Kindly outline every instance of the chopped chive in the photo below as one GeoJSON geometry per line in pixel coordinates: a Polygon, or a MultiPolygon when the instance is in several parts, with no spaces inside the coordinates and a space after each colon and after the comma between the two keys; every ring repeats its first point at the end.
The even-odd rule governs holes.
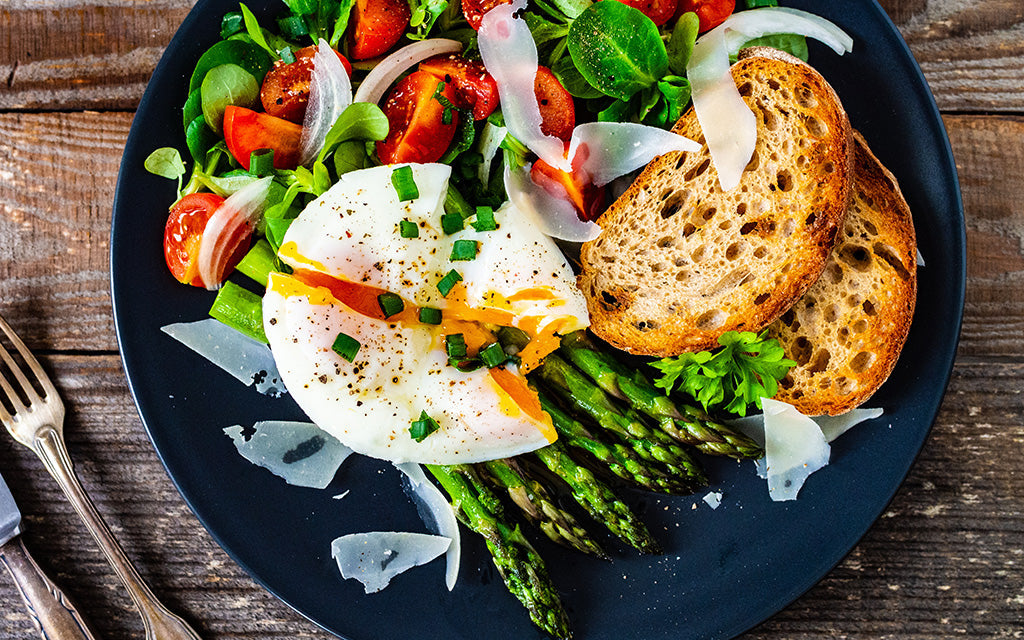
{"type": "Polygon", "coordinates": [[[262,304],[262,297],[228,280],[217,294],[209,312],[210,316],[252,338],[263,343],[268,343],[263,327],[262,304]]]}
{"type": "Polygon", "coordinates": [[[353,361],[361,345],[357,340],[344,333],[339,333],[336,338],[332,346],[332,350],[349,362],[353,361]]]}
{"type": "Polygon", "coordinates": [[[437,287],[443,297],[448,297],[447,296],[458,282],[463,280],[462,275],[453,269],[448,272],[437,285],[437,287]]]}
{"type": "Polygon", "coordinates": [[[409,431],[410,435],[415,441],[420,442],[432,433],[439,429],[439,425],[434,419],[427,415],[425,411],[421,411],[419,420],[412,421],[409,431]]]}
{"type": "Polygon", "coordinates": [[[442,214],[441,221],[442,228],[445,234],[451,235],[463,230],[464,226],[464,217],[460,214],[455,212],[442,214]]]}
{"type": "Polygon", "coordinates": [[[449,358],[448,364],[461,372],[467,373],[479,369],[482,365],[480,358],[476,357],[472,358],[449,358]]]}
{"type": "Polygon", "coordinates": [[[467,357],[467,348],[463,334],[450,334],[445,336],[445,344],[446,352],[449,358],[461,359],[467,357]]]}
{"type": "Polygon", "coordinates": [[[439,325],[442,320],[442,312],[440,309],[429,307],[421,307],[419,310],[419,321],[424,324],[439,325]]]}
{"type": "Polygon", "coordinates": [[[404,311],[404,303],[399,295],[390,292],[386,292],[377,296],[378,303],[385,318],[388,318],[404,311]]]}
{"type": "Polygon", "coordinates": [[[419,228],[415,223],[407,220],[401,220],[399,224],[401,237],[406,238],[417,238],[419,235],[419,228]]]}
{"type": "Polygon", "coordinates": [[[298,16],[293,15],[277,19],[277,23],[283,35],[289,39],[296,39],[301,36],[309,34],[308,28],[303,19],[298,16]]]}
{"type": "Polygon", "coordinates": [[[286,46],[279,51],[280,57],[282,62],[286,64],[290,64],[295,62],[296,60],[295,56],[291,48],[286,46]]]}
{"type": "Polygon", "coordinates": [[[507,361],[508,357],[500,344],[496,342],[487,346],[480,351],[479,355],[485,365],[489,368],[497,367],[507,361]]]}
{"type": "Polygon", "coordinates": [[[262,148],[251,151],[250,158],[249,173],[255,176],[262,177],[273,174],[274,153],[273,149],[262,148]]]}
{"type": "Polygon", "coordinates": [[[476,257],[478,250],[478,243],[474,240],[465,240],[461,239],[455,241],[452,248],[450,260],[455,261],[465,261],[472,260],[476,257]]]}
{"type": "Polygon", "coordinates": [[[237,11],[225,14],[222,20],[220,34],[222,39],[226,39],[235,34],[241,31],[244,25],[242,13],[237,11]]]}
{"type": "Polygon", "coordinates": [[[400,201],[406,201],[413,200],[419,197],[419,191],[414,179],[413,171],[411,166],[407,165],[395,169],[391,175],[391,181],[396,190],[400,201]]]}
{"type": "Polygon", "coordinates": [[[444,205],[444,211],[450,214],[455,213],[459,214],[464,218],[471,216],[473,213],[473,209],[465,198],[455,187],[449,184],[446,193],[444,205]]]}
{"type": "Polygon", "coordinates": [[[497,224],[494,216],[494,212],[492,208],[487,206],[478,206],[476,209],[476,220],[472,224],[473,228],[479,232],[497,230],[497,224]]]}

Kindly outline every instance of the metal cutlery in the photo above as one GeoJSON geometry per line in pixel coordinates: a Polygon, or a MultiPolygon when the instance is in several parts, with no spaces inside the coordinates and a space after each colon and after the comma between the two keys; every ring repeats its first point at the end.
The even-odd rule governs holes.
{"type": "Polygon", "coordinates": [[[4,479],[0,475],[0,560],[10,572],[25,603],[32,621],[45,640],[94,640],[94,637],[85,625],[79,613],[62,592],[42,571],[29,554],[20,536],[21,514],[4,479]]]}
{"type": "Polygon", "coordinates": [[[199,640],[197,633],[159,602],[126,556],[90,500],[74,473],[63,437],[64,406],[54,386],[40,364],[6,322],[0,317],[0,339],[5,335],[25,364],[20,366],[10,351],[0,341],[0,360],[7,367],[0,366],[0,421],[17,441],[33,450],[62,489],[87,527],[139,609],[144,624],[146,640],[199,640]]]}

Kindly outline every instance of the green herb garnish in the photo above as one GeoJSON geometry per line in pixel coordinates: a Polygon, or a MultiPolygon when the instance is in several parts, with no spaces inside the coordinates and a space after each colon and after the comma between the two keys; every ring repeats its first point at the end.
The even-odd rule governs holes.
{"type": "Polygon", "coordinates": [[[774,396],[778,389],[778,383],[796,363],[784,357],[784,351],[776,339],[766,337],[768,333],[739,332],[731,331],[721,335],[718,341],[722,348],[714,352],[687,353],[671,358],[665,358],[650,364],[663,373],[654,383],[668,393],[677,388],[697,399],[706,409],[717,408],[743,416],[751,403],[761,409],[761,398],[774,396]]]}
{"type": "Polygon", "coordinates": [[[478,206],[476,209],[476,220],[471,224],[476,231],[480,232],[496,230],[497,224],[494,216],[494,212],[492,208],[487,206],[478,206]]]}
{"type": "Polygon", "coordinates": [[[476,257],[478,250],[478,243],[474,240],[465,240],[463,239],[454,241],[450,257],[450,261],[465,261],[472,260],[476,257]]]}
{"type": "Polygon", "coordinates": [[[332,346],[332,350],[349,362],[353,361],[361,345],[359,341],[351,337],[344,333],[339,333],[336,338],[332,346]]]}
{"type": "Polygon", "coordinates": [[[429,307],[420,307],[418,317],[420,322],[424,324],[439,325],[442,320],[442,312],[440,309],[429,307]]]}
{"type": "Polygon", "coordinates": [[[508,360],[508,356],[500,344],[496,342],[487,346],[480,350],[479,356],[485,366],[489,368],[493,368],[502,365],[508,360]]]}
{"type": "Polygon", "coordinates": [[[399,197],[399,201],[408,201],[413,200],[419,197],[419,190],[414,179],[412,167],[407,165],[394,169],[391,175],[391,181],[399,197]]]}
{"type": "Polygon", "coordinates": [[[439,424],[432,418],[425,413],[425,411],[421,411],[420,420],[413,421],[409,430],[410,435],[415,441],[420,442],[432,433],[439,429],[439,424]]]}
{"type": "Polygon", "coordinates": [[[417,238],[419,235],[419,230],[417,225],[413,222],[406,220],[401,220],[399,224],[399,229],[401,237],[406,238],[417,238]]]}
{"type": "Polygon", "coordinates": [[[448,297],[447,296],[458,282],[463,280],[461,274],[454,270],[450,270],[442,279],[438,284],[437,287],[443,297],[448,297]]]}
{"type": "Polygon", "coordinates": [[[446,352],[449,358],[465,358],[467,355],[467,348],[463,334],[459,333],[460,334],[450,334],[445,336],[445,344],[446,352]]]}
{"type": "Polygon", "coordinates": [[[399,295],[390,292],[386,292],[377,296],[379,306],[385,318],[389,318],[400,313],[404,310],[404,303],[402,299],[399,295]]]}
{"type": "Polygon", "coordinates": [[[459,213],[454,212],[450,213],[444,213],[441,217],[441,226],[445,234],[451,235],[463,230],[464,226],[464,217],[459,213]]]}

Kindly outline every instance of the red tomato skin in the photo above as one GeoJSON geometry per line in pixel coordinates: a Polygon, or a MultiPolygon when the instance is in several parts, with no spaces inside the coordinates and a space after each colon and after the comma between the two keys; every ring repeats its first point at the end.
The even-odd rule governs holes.
{"type": "Polygon", "coordinates": [[[691,12],[696,13],[699,19],[699,34],[710,30],[724,22],[735,10],[735,0],[678,0],[678,5],[675,12],[675,19],[684,13],[691,12]]]}
{"type": "MultiPolygon", "coordinates": [[[[294,52],[295,62],[287,63],[276,61],[271,69],[265,76],[260,93],[261,102],[267,114],[301,124],[303,120],[308,101],[313,63],[316,47],[308,46],[294,52]]],[[[335,51],[350,77],[352,72],[351,63],[340,53],[335,51]]]]}
{"type": "Polygon", "coordinates": [[[385,139],[377,143],[378,156],[382,163],[389,164],[410,162],[421,163],[436,162],[442,157],[456,134],[458,113],[453,111],[451,124],[443,124],[444,105],[432,98],[440,82],[444,84],[442,95],[453,103],[458,99],[450,83],[445,83],[426,71],[416,71],[402,80],[388,93],[382,110],[389,120],[389,133],[385,139]]]}
{"type": "Polygon", "coordinates": [[[299,145],[303,126],[287,120],[233,105],[228,105],[224,115],[224,134],[227,147],[232,156],[248,171],[251,153],[258,149],[274,149],[274,167],[280,169],[294,169],[298,164],[300,156],[299,145]]]}
{"type": "Polygon", "coordinates": [[[582,178],[580,173],[575,170],[571,173],[553,167],[542,160],[536,159],[531,168],[531,178],[536,185],[540,186],[556,197],[561,196],[559,187],[564,190],[565,194],[577,210],[577,214],[581,220],[588,221],[594,220],[600,215],[604,208],[605,198],[605,190],[582,178]]]}
{"type": "Polygon", "coordinates": [[[419,69],[430,73],[440,80],[451,83],[459,99],[454,102],[458,107],[471,109],[475,120],[485,119],[497,108],[499,101],[498,88],[495,80],[485,69],[481,62],[467,60],[457,54],[434,56],[420,63],[419,69]]]}
{"type": "Polygon", "coordinates": [[[484,14],[491,9],[501,4],[509,4],[513,0],[462,0],[462,7],[464,16],[471,27],[475,30],[479,30],[482,19],[484,14]]]}
{"type": "Polygon", "coordinates": [[[539,65],[535,82],[535,91],[542,119],[541,130],[544,134],[557,137],[568,143],[575,127],[575,111],[573,99],[551,70],[539,65]]]}
{"type": "Polygon", "coordinates": [[[677,4],[676,0],[619,0],[624,3],[639,10],[652,20],[656,26],[661,26],[668,22],[676,14],[677,4]]]}
{"type": "Polygon", "coordinates": [[[363,60],[380,56],[394,46],[401,38],[411,19],[411,12],[407,0],[357,0],[352,15],[353,30],[350,40],[349,52],[354,60],[363,60]]]}
{"type": "Polygon", "coordinates": [[[198,274],[198,254],[203,232],[209,219],[225,199],[213,193],[194,193],[184,197],[171,209],[165,226],[164,239],[164,251],[165,261],[171,273],[179,282],[200,287],[205,286],[198,274]]]}

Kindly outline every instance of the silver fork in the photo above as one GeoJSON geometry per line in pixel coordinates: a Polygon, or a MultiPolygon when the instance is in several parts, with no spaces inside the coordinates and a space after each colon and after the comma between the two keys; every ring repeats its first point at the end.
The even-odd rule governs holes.
{"type": "Polygon", "coordinates": [[[0,358],[6,365],[20,389],[20,395],[0,370],[0,400],[5,396],[13,414],[0,402],[0,421],[17,441],[33,450],[62,489],[100,547],[141,613],[147,640],[199,640],[199,635],[181,619],[158,601],[126,556],[88,497],[74,473],[63,436],[64,405],[51,381],[37,360],[1,316],[0,328],[17,350],[29,371],[24,371],[0,341],[0,358]],[[36,389],[36,385],[44,391],[41,396],[36,389]]]}

